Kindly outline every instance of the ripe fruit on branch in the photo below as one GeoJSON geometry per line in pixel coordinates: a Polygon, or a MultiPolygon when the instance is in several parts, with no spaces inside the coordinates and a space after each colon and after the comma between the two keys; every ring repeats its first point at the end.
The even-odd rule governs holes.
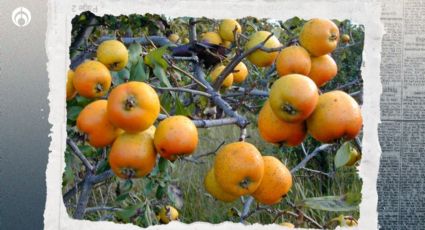
{"type": "Polygon", "coordinates": [[[323,56],[316,57],[312,57],[311,62],[311,69],[309,74],[308,75],[316,84],[319,88],[320,87],[324,85],[329,81],[333,79],[337,74],[338,68],[336,63],[333,58],[329,55],[321,55],[323,56]]]}
{"type": "Polygon", "coordinates": [[[180,38],[178,34],[173,33],[169,35],[168,38],[170,41],[170,42],[175,43],[177,43],[178,42],[180,38]]]}
{"type": "Polygon", "coordinates": [[[131,134],[126,132],[119,135],[113,144],[109,156],[109,163],[114,174],[121,178],[125,179],[134,178],[139,178],[144,176],[150,173],[154,167],[156,163],[156,152],[154,146],[152,137],[148,133],[142,132],[131,134]]]}
{"type": "MultiPolygon", "coordinates": [[[[221,65],[216,66],[211,72],[210,75],[212,82],[216,82],[215,81],[221,73],[225,68],[225,66],[220,64],[221,65]]],[[[234,77],[232,73],[228,74],[230,75],[227,75],[222,84],[223,87],[227,88],[233,85],[234,77]]]]}
{"type": "Polygon", "coordinates": [[[290,46],[285,48],[281,51],[277,57],[276,62],[276,69],[279,76],[283,76],[289,74],[297,73],[298,74],[306,75],[310,72],[311,64],[310,54],[301,46],[290,46]]]}
{"type": "Polygon", "coordinates": [[[122,131],[111,124],[108,118],[106,109],[107,109],[107,100],[97,100],[87,105],[79,114],[77,118],[76,124],[78,129],[86,134],[87,134],[89,143],[94,147],[104,147],[111,144],[122,131]]]}
{"type": "Polygon", "coordinates": [[[321,94],[316,108],[312,115],[307,120],[307,127],[308,131],[313,138],[321,142],[328,143],[332,142],[340,138],[344,138],[348,140],[355,138],[360,132],[362,125],[362,116],[360,108],[357,102],[349,95],[342,91],[337,90],[321,94]]]}
{"type": "Polygon", "coordinates": [[[70,100],[74,98],[76,96],[77,92],[74,87],[73,83],[74,73],[72,70],[68,70],[67,74],[66,89],[66,100],[70,100]]]}
{"type": "Polygon", "coordinates": [[[111,85],[112,78],[110,72],[106,66],[100,62],[91,60],[89,60],[84,62],[77,67],[75,71],[73,80],[73,84],[78,93],[79,94],[84,97],[91,98],[95,98],[103,96],[107,93],[111,85]]]}
{"type": "Polygon", "coordinates": [[[267,100],[260,111],[258,117],[258,128],[260,136],[266,141],[272,143],[283,143],[289,146],[296,146],[302,143],[306,135],[306,126],[304,122],[296,123],[289,123],[282,120],[277,117],[272,110],[269,101],[267,100]]]}
{"type": "Polygon", "coordinates": [[[97,49],[97,59],[111,70],[115,71],[119,71],[125,67],[127,65],[128,61],[128,51],[124,44],[122,42],[115,40],[109,40],[102,42],[97,49]]]}
{"type": "Polygon", "coordinates": [[[263,177],[264,171],[264,163],[261,154],[255,146],[246,142],[235,142],[223,146],[217,153],[214,164],[214,172],[216,181],[224,191],[236,196],[240,196],[250,194],[258,188],[263,177]]]}
{"type": "Polygon", "coordinates": [[[175,160],[178,155],[185,155],[192,154],[196,150],[198,142],[198,132],[196,127],[192,121],[188,118],[184,116],[180,115],[175,115],[177,116],[172,116],[165,119],[159,123],[156,129],[154,137],[154,142],[155,146],[161,157],[171,160],[175,160]]]}
{"type": "Polygon", "coordinates": [[[350,36],[347,34],[343,34],[341,37],[341,41],[346,44],[347,43],[351,42],[350,41],[350,36]]]}
{"type": "Polygon", "coordinates": [[[317,85],[309,78],[303,75],[297,74],[291,74],[289,75],[285,75],[274,82],[270,90],[269,98],[270,106],[277,117],[287,122],[296,123],[303,121],[308,118],[315,109],[319,97],[317,85]]]}
{"type": "Polygon", "coordinates": [[[217,182],[215,178],[214,170],[213,166],[208,172],[204,180],[204,186],[207,192],[212,195],[215,199],[225,202],[232,202],[236,200],[239,196],[236,196],[228,193],[223,190],[217,182]]]}
{"type": "Polygon", "coordinates": [[[237,64],[233,71],[233,81],[236,83],[241,83],[245,80],[248,75],[248,70],[246,66],[243,62],[241,62],[237,64]]]}
{"type": "Polygon", "coordinates": [[[242,29],[240,25],[236,20],[232,19],[223,19],[219,25],[219,34],[223,40],[233,42],[234,40],[234,30],[236,34],[240,34],[242,31],[242,29]]]}
{"type": "Polygon", "coordinates": [[[311,55],[316,56],[321,56],[332,52],[336,48],[339,38],[339,30],[335,23],[328,19],[314,18],[305,23],[301,30],[299,38],[301,46],[302,46],[309,51],[311,55]]]}
{"type": "Polygon", "coordinates": [[[165,224],[167,224],[172,221],[178,220],[179,214],[177,210],[173,207],[168,205],[162,208],[161,209],[158,216],[160,221],[165,224]]]}
{"type": "Polygon", "coordinates": [[[160,103],[158,95],[152,87],[145,83],[133,81],[132,82],[124,83],[118,86],[112,90],[109,96],[107,110],[110,121],[116,126],[126,131],[126,132],[135,133],[142,131],[150,127],[154,123],[158,116],[160,111],[160,103]]]}
{"type": "MultiPolygon", "coordinates": [[[[266,67],[272,65],[276,58],[278,54],[278,51],[272,52],[266,52],[258,49],[251,54],[247,57],[250,62],[255,65],[259,67],[266,67]]],[[[248,50],[256,46],[265,40],[271,33],[267,31],[259,31],[250,36],[248,41],[245,45],[245,50],[248,50]]],[[[263,47],[266,48],[277,48],[281,46],[281,44],[277,38],[273,35],[272,37],[267,40],[263,47]]]]}
{"type": "Polygon", "coordinates": [[[222,42],[222,40],[219,34],[215,32],[210,32],[212,31],[204,33],[201,36],[201,42],[207,42],[211,44],[220,45],[222,42]]]}
{"type": "Polygon", "coordinates": [[[292,176],[290,172],[284,164],[278,159],[272,156],[263,156],[264,164],[264,175],[261,182],[259,187],[251,195],[259,202],[263,204],[270,205],[278,203],[281,201],[282,197],[288,193],[292,186],[292,176]]]}

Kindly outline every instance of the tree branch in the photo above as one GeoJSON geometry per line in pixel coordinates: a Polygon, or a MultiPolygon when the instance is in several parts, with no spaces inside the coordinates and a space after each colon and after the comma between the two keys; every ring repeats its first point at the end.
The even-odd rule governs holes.
{"type": "Polygon", "coordinates": [[[94,168],[90,163],[88,160],[80,150],[76,144],[72,139],[68,138],[67,137],[67,141],[66,139],[68,145],[71,149],[74,154],[80,159],[88,171],[93,172],[94,168]]]}
{"type": "Polygon", "coordinates": [[[211,98],[211,95],[205,92],[184,88],[178,88],[170,87],[172,88],[158,87],[150,84],[150,86],[159,91],[174,91],[185,92],[197,95],[200,95],[211,98]]]}
{"type": "Polygon", "coordinates": [[[243,209],[241,215],[241,222],[245,219],[249,212],[250,208],[251,205],[254,200],[255,199],[251,196],[249,196],[246,201],[245,201],[243,205],[243,209]]]}
{"type": "Polygon", "coordinates": [[[324,144],[316,148],[313,152],[308,155],[297,165],[293,168],[291,169],[291,173],[293,174],[297,171],[304,167],[308,161],[309,161],[319,153],[333,146],[333,144],[324,144]]]}
{"type": "Polygon", "coordinates": [[[95,25],[97,25],[97,20],[95,16],[94,15],[90,15],[88,26],[81,30],[80,30],[78,34],[74,40],[71,44],[70,48],[76,48],[80,47],[82,43],[86,41],[89,36],[93,31],[95,25]]]}

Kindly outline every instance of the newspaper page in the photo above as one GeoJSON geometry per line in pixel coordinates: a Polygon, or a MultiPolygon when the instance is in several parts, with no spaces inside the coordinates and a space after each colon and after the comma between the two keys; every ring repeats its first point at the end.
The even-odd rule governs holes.
{"type": "Polygon", "coordinates": [[[425,107],[425,64],[425,49],[424,22],[425,2],[420,0],[389,0],[382,3],[382,20],[384,24],[386,33],[383,37],[382,46],[381,79],[382,77],[383,92],[381,96],[381,123],[379,129],[379,135],[382,151],[378,181],[378,200],[379,224],[382,229],[415,229],[424,228],[417,225],[422,222],[425,215],[423,190],[425,180],[423,166],[425,162],[421,155],[424,151],[425,107]]]}

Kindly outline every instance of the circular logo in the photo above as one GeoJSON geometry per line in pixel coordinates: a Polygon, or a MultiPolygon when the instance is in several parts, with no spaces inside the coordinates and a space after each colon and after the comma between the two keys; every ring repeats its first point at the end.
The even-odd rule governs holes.
{"type": "Polygon", "coordinates": [[[24,27],[28,25],[30,23],[31,19],[31,14],[29,10],[27,8],[23,7],[17,7],[12,13],[12,20],[15,25],[19,27],[24,27]]]}

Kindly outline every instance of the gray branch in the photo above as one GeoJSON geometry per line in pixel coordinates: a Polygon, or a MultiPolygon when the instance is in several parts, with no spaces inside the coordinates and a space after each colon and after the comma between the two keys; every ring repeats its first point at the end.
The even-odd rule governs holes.
{"type": "Polygon", "coordinates": [[[81,160],[88,171],[92,172],[94,169],[94,168],[90,163],[88,160],[80,150],[76,144],[72,139],[68,138],[67,137],[67,141],[66,139],[68,145],[71,149],[74,154],[81,160]]]}
{"type": "Polygon", "coordinates": [[[309,161],[313,158],[319,153],[333,146],[333,144],[324,144],[316,148],[313,152],[308,155],[297,165],[293,168],[291,169],[291,173],[293,174],[297,171],[303,168],[304,168],[308,161],[309,161]]]}

